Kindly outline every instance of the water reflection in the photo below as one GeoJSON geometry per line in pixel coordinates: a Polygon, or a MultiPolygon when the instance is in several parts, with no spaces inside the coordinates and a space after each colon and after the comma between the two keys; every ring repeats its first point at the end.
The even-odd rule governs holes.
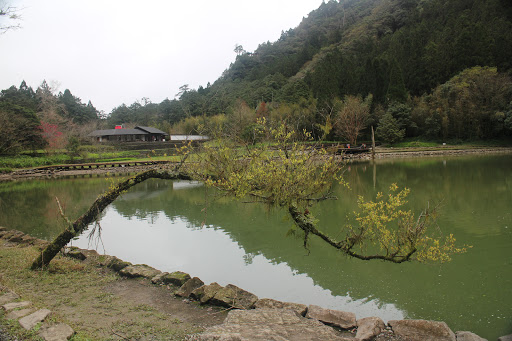
{"type": "MultiPolygon", "coordinates": [[[[360,317],[379,315],[386,319],[401,319],[406,315],[393,304],[383,304],[376,298],[353,299],[349,294],[342,296],[334,296],[331,291],[316,284],[308,275],[293,269],[285,262],[269,261],[264,255],[247,253],[241,245],[233,240],[222,228],[211,226],[201,228],[185,218],[176,216],[171,219],[162,211],[155,215],[154,212],[146,212],[145,216],[138,219],[127,219],[125,215],[110,207],[100,223],[105,227],[101,236],[102,242],[91,245],[90,240],[84,235],[72,244],[84,248],[99,246],[98,251],[117,256],[133,263],[145,263],[161,270],[170,272],[185,269],[194,276],[198,276],[207,283],[216,282],[222,285],[233,283],[262,297],[270,298],[307,304],[315,304],[334,309],[342,309],[355,312],[360,317]]],[[[127,193],[123,200],[134,200],[133,193],[127,193]]],[[[157,195],[153,192],[152,198],[156,199],[157,195]]],[[[177,188],[183,188],[182,183],[177,188]]],[[[164,184],[159,183],[158,188],[164,184]]]]}
{"type": "MultiPolygon", "coordinates": [[[[455,233],[459,242],[475,246],[468,253],[455,257],[452,262],[443,265],[393,264],[348,259],[315,239],[311,239],[311,255],[303,249],[301,240],[284,237],[292,223],[284,210],[268,211],[262,206],[209,198],[210,203],[205,210],[205,188],[198,184],[173,183],[166,181],[147,181],[132,189],[109,207],[101,221],[105,251],[135,263],[146,263],[165,271],[183,270],[208,282],[233,283],[262,296],[283,300],[318,304],[326,307],[354,311],[359,316],[377,315],[390,319],[404,316],[446,321],[453,330],[470,330],[489,339],[512,333],[512,250],[512,156],[485,157],[472,157],[383,160],[375,163],[353,164],[345,175],[352,189],[336,188],[339,200],[322,202],[314,212],[330,235],[337,235],[356,205],[357,195],[372,197],[394,182],[412,189],[409,206],[417,212],[428,202],[442,202],[441,216],[438,222],[444,233],[455,233]]],[[[51,240],[63,227],[54,197],[58,197],[65,206],[66,214],[72,218],[79,217],[98,195],[109,187],[109,181],[94,178],[0,183],[0,225],[12,227],[51,240]]],[[[87,241],[81,237],[80,246],[86,246],[87,241]]]]}

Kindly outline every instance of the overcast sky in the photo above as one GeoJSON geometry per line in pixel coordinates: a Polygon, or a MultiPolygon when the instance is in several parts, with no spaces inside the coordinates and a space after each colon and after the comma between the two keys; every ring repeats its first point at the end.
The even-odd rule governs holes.
{"type": "Polygon", "coordinates": [[[22,28],[0,35],[0,90],[14,85],[18,87],[23,79],[35,90],[45,78],[49,84],[60,84],[58,90],[63,91],[67,88],[85,103],[90,100],[99,109],[109,113],[115,107],[123,103],[128,105],[145,96],[157,104],[166,98],[173,99],[180,86],[186,84],[195,89],[215,81],[236,57],[234,50],[235,44],[240,44],[249,52],[254,51],[260,43],[277,40],[283,30],[296,27],[307,14],[320,6],[323,0],[260,0],[256,1],[238,0],[166,0],[150,0],[142,1],[120,0],[0,0],[0,4],[7,4],[21,8],[22,28]]]}

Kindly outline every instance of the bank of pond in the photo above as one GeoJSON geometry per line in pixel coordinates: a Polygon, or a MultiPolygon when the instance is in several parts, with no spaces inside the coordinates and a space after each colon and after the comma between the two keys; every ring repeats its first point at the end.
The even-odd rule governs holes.
{"type": "MultiPolygon", "coordinates": [[[[443,234],[453,233],[459,243],[473,246],[467,253],[455,256],[451,262],[442,264],[390,264],[378,261],[364,261],[348,258],[312,238],[309,252],[302,247],[303,240],[286,235],[293,222],[287,219],[285,211],[267,209],[263,206],[228,200],[209,191],[201,183],[158,181],[148,181],[138,185],[123,195],[104,211],[100,220],[101,236],[81,236],[71,244],[83,248],[92,248],[136,264],[146,264],[166,272],[184,271],[200,278],[206,283],[216,282],[223,286],[231,283],[257,295],[283,301],[317,305],[330,309],[354,312],[359,318],[377,316],[386,321],[408,318],[444,321],[454,330],[470,330],[490,340],[512,333],[512,250],[512,155],[494,155],[380,160],[347,165],[345,177],[351,188],[335,187],[336,200],[322,202],[311,210],[331,235],[337,235],[355,209],[358,194],[368,199],[386,190],[392,182],[411,189],[408,207],[418,212],[428,203],[442,203],[438,224],[443,234]]],[[[0,224],[48,240],[57,235],[64,227],[55,198],[63,204],[66,215],[72,219],[82,214],[97,197],[120,178],[79,178],[17,181],[0,183],[0,224]]]]}

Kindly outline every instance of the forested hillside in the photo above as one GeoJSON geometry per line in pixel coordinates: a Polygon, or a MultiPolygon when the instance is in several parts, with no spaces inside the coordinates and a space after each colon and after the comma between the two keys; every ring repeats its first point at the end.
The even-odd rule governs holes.
{"type": "Polygon", "coordinates": [[[198,89],[199,98],[208,94],[213,95],[220,91],[219,99],[209,106],[213,114],[223,110],[222,97],[242,98],[252,106],[259,101],[296,101],[300,96],[307,97],[311,94],[322,102],[329,102],[334,97],[342,97],[348,94],[365,96],[371,92],[377,102],[382,103],[391,100],[405,100],[408,95],[419,96],[445,82],[463,70],[475,66],[494,66],[504,73],[512,68],[512,5],[510,1],[490,0],[346,0],[325,3],[309,14],[297,28],[284,32],[278,42],[261,44],[254,53],[242,53],[218,81],[207,89],[198,89]]]}
{"type": "Polygon", "coordinates": [[[163,129],[181,121],[177,128],[183,132],[196,131],[200,125],[235,127],[240,134],[246,127],[246,135],[250,135],[250,127],[258,116],[266,116],[272,120],[286,121],[298,128],[304,128],[315,131],[318,137],[328,126],[333,126],[329,138],[349,140],[339,123],[339,113],[347,101],[346,96],[355,96],[364,109],[364,98],[371,94],[371,106],[364,125],[380,126],[379,121],[386,116],[383,126],[394,127],[394,131],[380,133],[381,139],[392,141],[407,136],[421,136],[434,139],[486,139],[510,136],[512,127],[511,101],[512,35],[512,2],[504,0],[346,0],[327,2],[304,18],[300,25],[283,33],[278,41],[262,43],[252,54],[238,46],[236,59],[217,81],[195,90],[183,85],[178,100],[168,100],[144,110],[144,106],[137,103],[129,107],[123,105],[112,112],[110,118],[115,124],[131,120],[147,124],[147,119],[163,123],[163,129]]]}
{"type": "MultiPolygon", "coordinates": [[[[279,40],[260,44],[254,52],[248,52],[238,45],[235,49],[236,59],[214,83],[194,90],[183,84],[178,95],[169,94],[169,99],[155,104],[145,98],[132,104],[120,104],[102,121],[92,104],[85,105],[68,91],[57,95],[47,91],[46,97],[52,98],[53,109],[45,112],[57,112],[57,116],[43,114],[43,95],[32,94],[39,102],[23,108],[37,114],[40,121],[56,124],[69,121],[79,126],[87,122],[96,122],[110,128],[115,124],[154,126],[166,131],[184,133],[209,133],[213,128],[254,143],[258,117],[265,117],[269,123],[284,122],[298,130],[306,129],[313,132],[314,136],[356,143],[358,139],[367,139],[371,126],[377,129],[377,138],[384,142],[395,142],[409,136],[442,141],[509,139],[512,135],[512,1],[505,0],[330,0],[304,17],[299,26],[282,33],[279,40]]],[[[7,103],[10,93],[28,91],[20,87],[2,91],[0,103],[7,103]]],[[[28,120],[34,120],[33,116],[23,113],[28,120]]],[[[44,93],[43,84],[38,92],[44,93]]]]}
{"type": "Polygon", "coordinates": [[[13,86],[0,92],[0,131],[2,138],[0,142],[0,154],[14,154],[21,150],[47,148],[54,149],[62,148],[79,138],[84,138],[91,126],[95,127],[99,119],[98,112],[91,102],[84,104],[80,98],[76,97],[67,89],[57,95],[45,81],[35,91],[23,81],[19,87],[13,86]]]}

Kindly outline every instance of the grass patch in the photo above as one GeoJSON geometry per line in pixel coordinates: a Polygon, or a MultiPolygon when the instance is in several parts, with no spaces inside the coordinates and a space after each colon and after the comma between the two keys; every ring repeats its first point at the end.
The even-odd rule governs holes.
{"type": "Polygon", "coordinates": [[[36,156],[24,155],[22,154],[14,156],[0,156],[0,173],[7,173],[17,169],[32,168],[62,164],[79,163],[113,162],[132,161],[155,161],[159,160],[170,161],[179,161],[181,157],[172,155],[167,155],[167,153],[158,153],[135,151],[110,151],[102,153],[88,152],[82,152],[80,156],[71,157],[65,153],[57,154],[39,154],[36,156]]]}
{"type": "Polygon", "coordinates": [[[53,154],[55,155],[39,156],[34,157],[26,155],[10,156],[5,156],[0,158],[0,168],[30,168],[50,165],[55,164],[60,164],[69,162],[71,159],[68,155],[62,154],[53,154]]]}
{"type": "Polygon", "coordinates": [[[436,142],[422,141],[401,141],[403,142],[396,143],[391,146],[394,148],[418,148],[433,147],[437,147],[442,145],[436,142]]]}

